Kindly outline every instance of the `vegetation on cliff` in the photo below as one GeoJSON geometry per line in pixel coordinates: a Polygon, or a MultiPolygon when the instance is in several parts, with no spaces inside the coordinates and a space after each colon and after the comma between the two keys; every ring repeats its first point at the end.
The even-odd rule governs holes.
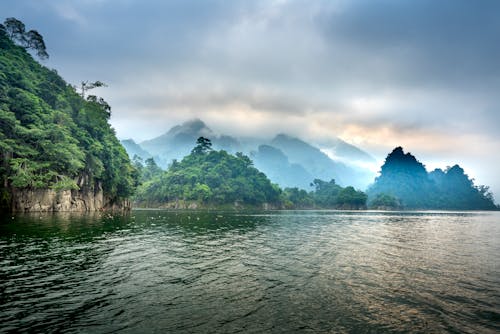
{"type": "Polygon", "coordinates": [[[22,23],[7,19],[4,25],[0,25],[0,187],[2,197],[2,207],[9,207],[12,189],[53,189],[57,190],[86,188],[91,190],[95,187],[101,188],[108,199],[113,202],[129,197],[132,193],[136,184],[137,173],[130,162],[128,156],[116,137],[108,122],[111,108],[104,100],[93,95],[84,97],[62,79],[55,70],[51,70],[36,62],[27,50],[34,49],[41,59],[48,57],[41,34],[30,33],[38,40],[37,44],[30,43],[22,23]]]}
{"type": "Polygon", "coordinates": [[[410,153],[405,153],[401,147],[396,147],[387,157],[381,169],[380,175],[367,192],[370,198],[370,205],[376,207],[400,207],[408,209],[443,209],[466,210],[492,210],[497,209],[494,203],[493,197],[487,186],[475,186],[473,182],[459,165],[455,165],[444,170],[438,169],[428,173],[424,165],[420,162],[410,153]]]}

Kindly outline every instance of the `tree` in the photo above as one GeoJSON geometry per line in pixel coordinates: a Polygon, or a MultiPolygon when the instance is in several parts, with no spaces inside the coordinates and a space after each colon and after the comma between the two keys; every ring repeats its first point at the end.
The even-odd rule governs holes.
{"type": "Polygon", "coordinates": [[[201,137],[198,138],[196,142],[197,145],[193,148],[192,153],[199,154],[203,154],[208,152],[212,150],[212,144],[210,139],[206,138],[201,136],[201,137]]]}
{"type": "Polygon", "coordinates": [[[11,17],[12,18],[7,18],[4,22],[4,26],[8,36],[11,40],[19,43],[22,45],[26,45],[25,27],[24,23],[20,21],[15,18],[11,17]]]}
{"type": "Polygon", "coordinates": [[[366,194],[360,191],[356,191],[351,185],[342,189],[338,194],[336,201],[337,207],[345,208],[350,209],[357,209],[364,208],[366,205],[367,198],[366,194]]]}
{"type": "Polygon", "coordinates": [[[90,82],[86,81],[82,81],[81,84],[81,97],[85,99],[85,95],[86,91],[99,87],[106,87],[108,86],[104,83],[100,81],[90,82]]]}
{"type": "Polygon", "coordinates": [[[38,57],[43,60],[47,59],[49,56],[47,52],[46,51],[46,47],[45,43],[41,34],[40,34],[35,30],[30,30],[25,36],[27,49],[28,48],[32,48],[31,49],[35,50],[38,57]]]}
{"type": "Polygon", "coordinates": [[[395,197],[385,193],[378,193],[370,202],[369,204],[370,208],[377,209],[396,209],[400,206],[397,199],[395,197]]]}
{"type": "Polygon", "coordinates": [[[98,97],[94,95],[90,95],[88,96],[87,97],[87,101],[91,102],[99,106],[104,112],[107,118],[109,119],[111,115],[111,107],[102,97],[98,97]]]}
{"type": "Polygon", "coordinates": [[[43,37],[39,32],[35,30],[25,31],[25,27],[24,23],[14,18],[7,18],[4,22],[3,29],[7,34],[10,39],[15,42],[27,49],[31,49],[35,51],[37,56],[42,60],[46,60],[49,56],[46,50],[46,46],[43,37]]]}

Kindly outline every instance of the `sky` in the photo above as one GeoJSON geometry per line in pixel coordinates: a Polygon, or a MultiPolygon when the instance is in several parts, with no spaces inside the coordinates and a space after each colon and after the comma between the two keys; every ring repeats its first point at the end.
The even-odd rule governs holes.
{"type": "Polygon", "coordinates": [[[426,0],[347,1],[341,0],[308,1],[264,0],[247,1],[189,0],[162,1],[132,0],[2,0],[0,6],[3,17],[16,17],[26,24],[27,29],[37,29],[44,37],[50,57],[45,65],[56,70],[70,83],[100,80],[109,86],[95,91],[112,105],[111,123],[120,139],[132,138],[139,142],[164,133],[172,126],[193,118],[201,118],[216,132],[238,136],[271,136],[279,132],[295,135],[327,149],[332,138],[339,137],[367,151],[381,161],[395,146],[403,146],[431,169],[459,163],[477,183],[490,185],[498,201],[500,197],[500,33],[500,1],[426,0]]]}

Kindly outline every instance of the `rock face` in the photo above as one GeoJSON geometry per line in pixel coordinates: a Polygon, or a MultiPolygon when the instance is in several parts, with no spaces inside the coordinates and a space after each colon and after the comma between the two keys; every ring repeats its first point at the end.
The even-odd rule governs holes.
{"type": "Polygon", "coordinates": [[[13,189],[12,196],[11,208],[13,212],[78,212],[106,210],[130,210],[131,206],[130,202],[126,200],[119,202],[112,203],[103,193],[101,186],[95,189],[71,190],[66,190],[56,191],[52,189],[13,189]]]}

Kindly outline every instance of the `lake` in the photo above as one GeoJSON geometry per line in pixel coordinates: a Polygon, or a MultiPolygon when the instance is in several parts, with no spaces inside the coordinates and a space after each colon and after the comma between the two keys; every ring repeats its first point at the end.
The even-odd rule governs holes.
{"type": "Polygon", "coordinates": [[[178,212],[155,210],[134,210],[130,214],[113,216],[106,213],[86,214],[58,214],[2,215],[0,221],[0,332],[161,333],[370,333],[405,332],[495,333],[500,331],[500,212],[391,212],[287,211],[248,213],[226,212],[178,212]]]}

